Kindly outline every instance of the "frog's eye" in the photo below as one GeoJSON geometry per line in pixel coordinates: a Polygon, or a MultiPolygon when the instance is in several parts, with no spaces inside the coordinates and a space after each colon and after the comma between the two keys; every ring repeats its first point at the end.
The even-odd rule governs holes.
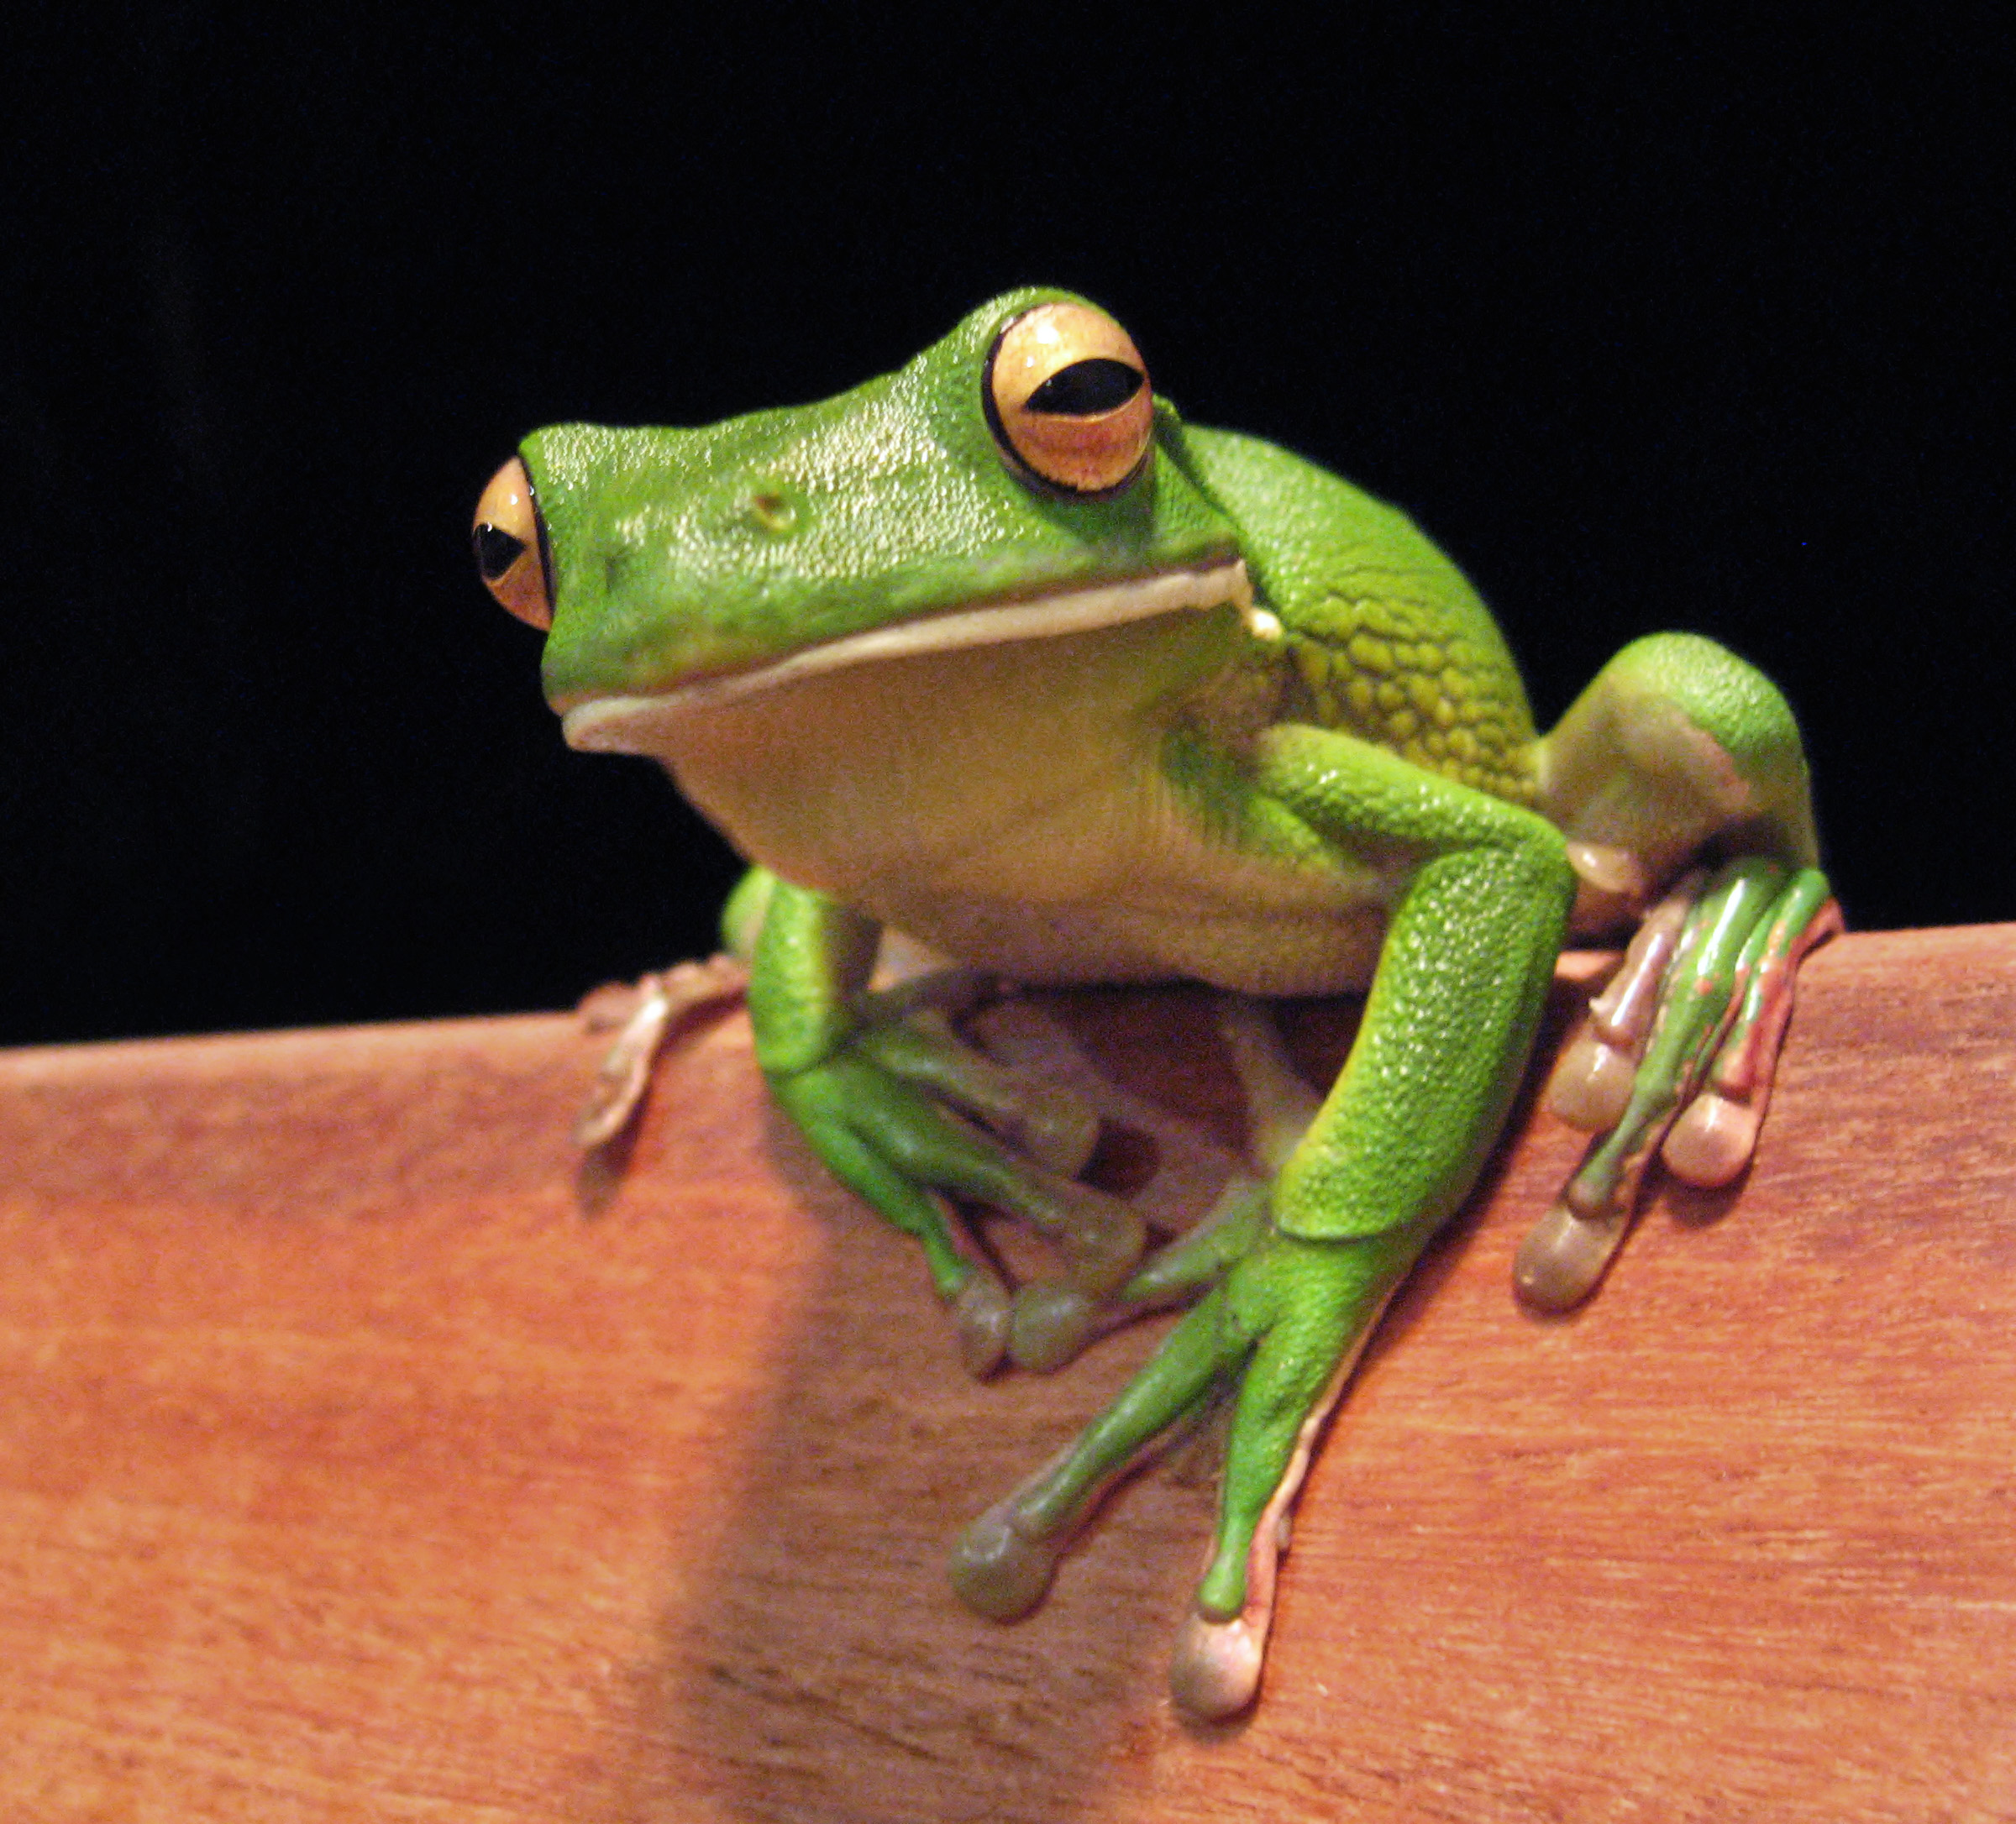
{"type": "Polygon", "coordinates": [[[1050,487],[1077,494],[1104,494],[1130,482],[1147,459],[1152,428],[1152,400],[1145,364],[1130,337],[1110,317],[1085,304],[1060,301],[1036,307],[1015,318],[1000,333],[988,359],[982,390],[988,418],[997,440],[1021,468],[1050,487]]]}
{"type": "Polygon", "coordinates": [[[471,535],[480,574],[492,595],[512,616],[543,632],[552,625],[552,605],[542,532],[530,477],[521,459],[514,458],[498,470],[485,489],[475,511],[471,535]]]}

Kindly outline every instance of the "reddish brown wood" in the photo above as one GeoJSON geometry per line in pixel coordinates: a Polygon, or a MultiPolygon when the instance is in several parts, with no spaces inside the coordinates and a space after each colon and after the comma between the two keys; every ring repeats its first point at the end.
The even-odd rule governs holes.
{"type": "MultiPolygon", "coordinates": [[[[1522,1314],[1506,1290],[1510,1250],[1572,1161],[1576,1136],[1533,1116],[1484,1196],[1395,1313],[1335,1427],[1303,1505],[1263,1704],[1247,1722],[1186,1731],[1162,1696],[1163,1654],[1208,1528],[1209,1490],[1152,1474],[1121,1493],[1029,1623],[999,1629],[957,1608],[940,1574],[948,1536],[1095,1410],[1150,1341],[1117,1338],[1060,1377],[969,1383],[906,1247],[811,1170],[764,1115],[739,1015],[700,1031],[667,1064],[627,1170],[585,1174],[564,1140],[596,1046],[558,1018],[16,1052],[0,1066],[0,1811],[39,1819],[914,1820],[1973,1820],[2016,1815],[2016,927],[1850,937],[1812,961],[1761,1163],[1734,1195],[1660,1195],[1597,1303],[1567,1322],[1522,1314]]],[[[1084,997],[1070,1015],[1111,1063],[1207,1119],[1226,1106],[1194,997],[1084,997]]]]}

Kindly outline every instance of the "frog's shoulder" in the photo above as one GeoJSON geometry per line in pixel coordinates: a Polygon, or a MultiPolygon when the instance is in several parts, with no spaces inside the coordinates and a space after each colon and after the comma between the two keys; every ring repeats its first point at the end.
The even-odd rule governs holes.
{"type": "Polygon", "coordinates": [[[1376,742],[1418,763],[1506,797],[1528,798],[1533,724],[1522,681],[1492,615],[1461,571],[1404,512],[1319,466],[1256,437],[1185,425],[1173,453],[1196,484],[1237,527],[1258,600],[1281,621],[1291,661],[1297,715],[1376,742]]]}

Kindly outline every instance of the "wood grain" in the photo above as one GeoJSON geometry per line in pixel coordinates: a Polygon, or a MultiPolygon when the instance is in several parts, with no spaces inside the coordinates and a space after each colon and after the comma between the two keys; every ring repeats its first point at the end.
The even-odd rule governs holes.
{"type": "MultiPolygon", "coordinates": [[[[669,1062],[622,1170],[584,1172],[564,1139],[596,1049],[560,1017],[16,1052],[0,1068],[0,1810],[30,1820],[1977,1820],[2016,1816],[2016,927],[1850,937],[1813,960],[1761,1160],[1746,1184],[1715,1198],[1662,1191],[1599,1300],[1572,1320],[1536,1321],[1508,1296],[1510,1251],[1574,1159],[1577,1136],[1530,1115],[1482,1197],[1394,1313],[1331,1434],[1298,1523],[1265,1698],[1248,1722],[1188,1731],[1163,1698],[1163,1655],[1208,1529],[1210,1490],[1155,1472],[1121,1491],[1029,1622],[1000,1629],[957,1608],[941,1573],[956,1528],[1092,1413],[1152,1339],[1118,1337],[1062,1376],[968,1382],[906,1247],[816,1173],[765,1114],[739,1015],[697,1031],[669,1062]]],[[[1066,1014],[1103,1061],[1210,1129],[1229,1106],[1196,996],[1078,996],[1066,1014]]],[[[1315,1009],[1304,1041],[1335,1048],[1336,1014],[1315,1009]]]]}

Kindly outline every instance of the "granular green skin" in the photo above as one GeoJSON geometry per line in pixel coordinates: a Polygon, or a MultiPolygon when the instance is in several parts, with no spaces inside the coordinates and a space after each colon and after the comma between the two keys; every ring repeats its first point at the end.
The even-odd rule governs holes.
{"type": "Polygon", "coordinates": [[[1535,789],[1530,754],[1532,735],[1521,696],[1506,689],[1503,671],[1461,634],[1446,630],[1433,612],[1402,600],[1329,599],[1320,605],[1324,617],[1336,630],[1352,630],[1335,642],[1292,632],[1288,642],[1297,683],[1308,697],[1310,720],[1385,746],[1414,763],[1463,784],[1517,802],[1530,803],[1535,789]]]}
{"type": "Polygon", "coordinates": [[[1185,426],[1172,453],[1236,524],[1260,603],[1282,621],[1289,663],[1283,715],[1368,740],[1444,777],[1522,804],[1533,798],[1532,720],[1519,673],[1488,611],[1458,569],[1398,509],[1273,446],[1235,433],[1185,426]]]}

